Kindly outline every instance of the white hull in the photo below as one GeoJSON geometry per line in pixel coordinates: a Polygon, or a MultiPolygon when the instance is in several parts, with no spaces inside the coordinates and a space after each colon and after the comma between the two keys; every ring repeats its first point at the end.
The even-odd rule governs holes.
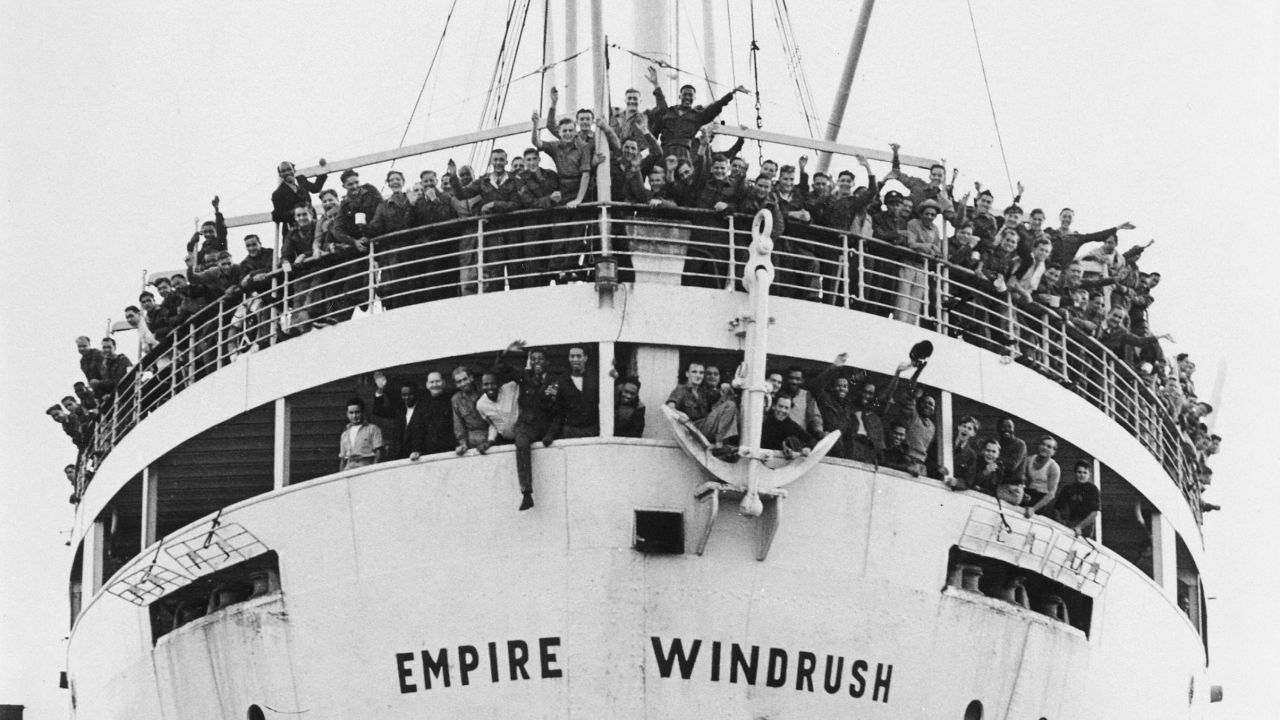
{"type": "MultiPolygon", "coordinates": [[[[974,507],[995,508],[989,498],[842,461],[828,461],[791,487],[767,561],[756,561],[759,523],[723,505],[703,556],[692,554],[706,509],[692,494],[704,479],[687,455],[665,442],[583,440],[534,450],[537,508],[518,514],[513,453],[395,463],[308,482],[245,501],[222,513],[222,524],[238,523],[279,555],[282,592],[242,603],[179,627],[152,645],[148,610],[102,592],[84,610],[73,633],[68,662],[79,717],[112,720],[242,718],[255,703],[270,717],[394,720],[429,717],[626,718],[959,718],[972,700],[982,701],[986,718],[1201,718],[1208,703],[1204,645],[1186,617],[1148,576],[1104,549],[1115,569],[1094,602],[1090,635],[1034,612],[947,587],[948,549],[957,544],[974,507]],[[683,511],[686,541],[684,555],[645,555],[633,549],[634,510],[683,511]],[[687,654],[701,641],[687,680],[658,660],[654,637],[665,655],[678,638],[687,654]],[[730,668],[734,643],[745,653],[760,648],[755,683],[730,668]],[[511,680],[511,654],[520,655],[520,642],[528,644],[527,679],[511,680]],[[447,674],[426,678],[423,650],[436,660],[448,652],[447,674]],[[827,656],[842,658],[843,676],[824,690],[827,656]],[[813,654],[812,689],[805,683],[803,653],[813,654]],[[474,665],[464,684],[461,664],[474,665]]],[[[116,574],[118,579],[150,561],[148,552],[116,574]]]]}

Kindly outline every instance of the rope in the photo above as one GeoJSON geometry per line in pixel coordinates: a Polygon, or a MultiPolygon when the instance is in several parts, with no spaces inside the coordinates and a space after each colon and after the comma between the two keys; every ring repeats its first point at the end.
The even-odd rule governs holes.
{"type": "Polygon", "coordinates": [[[451,18],[458,0],[453,0],[436,47],[431,59],[418,94],[399,142],[398,147],[403,147],[415,115],[420,103],[448,30],[451,18]]]}
{"type": "Polygon", "coordinates": [[[1012,198],[1015,193],[1006,153],[999,126],[996,112],[983,57],[978,33],[972,7],[972,0],[966,0],[981,69],[983,80],[991,111],[1007,181],[1012,198]]]}

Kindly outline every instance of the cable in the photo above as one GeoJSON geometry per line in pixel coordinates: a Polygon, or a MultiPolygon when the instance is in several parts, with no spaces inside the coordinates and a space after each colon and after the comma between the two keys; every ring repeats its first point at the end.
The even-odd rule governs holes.
{"type": "MultiPolygon", "coordinates": [[[[732,18],[732,14],[730,9],[729,0],[725,0],[725,8],[728,27],[729,39],[731,70],[731,79],[734,87],[738,87],[738,82],[736,74],[736,62],[734,50],[736,46],[736,41],[734,37],[732,18]]],[[[740,114],[740,109],[737,103],[733,103],[736,123],[741,125],[740,114]]]]}
{"type": "Polygon", "coordinates": [[[458,0],[453,0],[443,26],[441,34],[425,75],[423,81],[398,145],[398,147],[403,147],[415,115],[437,59],[449,27],[450,21],[458,0]]]}
{"type": "Polygon", "coordinates": [[[1016,195],[1011,177],[1005,149],[1000,130],[996,111],[990,88],[975,20],[971,0],[966,0],[972,27],[983,79],[987,95],[1004,167],[1011,197],[1016,195]]]}
{"type": "MultiPolygon", "coordinates": [[[[756,30],[755,15],[755,0],[751,0],[750,7],[751,45],[750,44],[751,62],[754,77],[756,122],[757,129],[763,129],[763,122],[761,110],[760,88],[758,66],[758,55],[759,47],[756,30]]],[[[763,143],[757,140],[758,154],[758,163],[763,165],[763,143]]]]}
{"type": "Polygon", "coordinates": [[[708,93],[714,95],[715,91],[712,85],[712,81],[709,76],[705,60],[705,56],[702,51],[696,35],[689,20],[689,15],[685,14],[685,26],[691,38],[701,65],[703,75],[707,82],[707,86],[708,93]]]}

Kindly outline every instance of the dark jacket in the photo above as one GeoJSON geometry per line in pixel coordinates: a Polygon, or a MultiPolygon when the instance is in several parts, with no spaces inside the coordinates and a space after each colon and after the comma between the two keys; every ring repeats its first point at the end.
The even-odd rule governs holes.
{"type": "Polygon", "coordinates": [[[297,190],[284,183],[280,184],[271,196],[273,208],[272,215],[273,222],[285,224],[286,230],[294,227],[293,210],[297,204],[302,203],[311,204],[311,193],[319,193],[327,178],[327,174],[321,174],[310,180],[302,176],[294,176],[297,183],[297,190]]]}
{"type": "Polygon", "coordinates": [[[582,376],[583,388],[579,390],[569,374],[562,375],[555,381],[558,388],[558,392],[555,404],[555,417],[552,424],[552,432],[559,438],[567,428],[572,428],[574,436],[590,436],[599,434],[599,387],[597,375],[589,369],[582,376]]]}
{"type": "Polygon", "coordinates": [[[645,406],[640,402],[634,407],[627,407],[620,404],[615,405],[615,417],[614,436],[619,437],[639,438],[643,436],[645,425],[645,406]]]}
{"type": "Polygon", "coordinates": [[[400,397],[389,392],[375,397],[372,410],[374,416],[391,420],[393,424],[391,443],[391,449],[388,455],[389,459],[405,459],[415,452],[422,454],[427,453],[426,447],[427,415],[421,398],[416,401],[411,419],[406,424],[405,415],[406,410],[400,397]]]}
{"type": "Polygon", "coordinates": [[[814,437],[797,423],[789,418],[782,420],[777,420],[772,413],[767,413],[762,424],[760,448],[774,450],[782,450],[784,442],[792,438],[796,439],[803,447],[812,448],[816,442],[814,437]]]}
{"type": "Polygon", "coordinates": [[[498,213],[509,212],[520,208],[520,190],[524,185],[515,174],[508,172],[505,181],[495,186],[492,173],[477,178],[464,188],[456,177],[451,178],[452,186],[456,197],[463,200],[479,196],[481,199],[479,204],[482,213],[498,213]],[[488,206],[488,210],[483,209],[488,206]]]}

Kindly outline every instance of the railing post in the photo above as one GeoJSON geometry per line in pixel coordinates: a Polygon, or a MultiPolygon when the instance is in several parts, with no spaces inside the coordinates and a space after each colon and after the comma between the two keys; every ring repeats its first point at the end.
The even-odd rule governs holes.
{"type": "Polygon", "coordinates": [[[215,369],[219,368],[223,365],[224,357],[224,346],[226,341],[225,332],[225,315],[226,309],[225,296],[219,298],[217,305],[216,339],[217,349],[216,355],[217,361],[215,369]]]}
{"type": "Polygon", "coordinates": [[[143,382],[141,364],[139,363],[135,368],[132,385],[134,394],[132,427],[137,425],[141,419],[142,392],[143,382]]]}
{"type": "Polygon", "coordinates": [[[272,305],[270,325],[268,329],[269,345],[274,346],[278,340],[278,331],[283,330],[283,322],[288,313],[289,303],[289,277],[291,268],[285,267],[275,281],[280,283],[279,300],[272,305]]]}
{"type": "Polygon", "coordinates": [[[376,297],[376,276],[377,266],[375,256],[375,249],[374,242],[371,238],[368,242],[367,266],[368,284],[367,302],[368,304],[367,314],[372,314],[376,297]]]}
{"type": "Polygon", "coordinates": [[[865,244],[865,238],[861,235],[857,235],[857,300],[865,305],[866,297],[866,281],[865,244]]]}
{"type": "MultiPolygon", "coordinates": [[[[945,331],[943,320],[943,267],[940,261],[928,257],[925,261],[927,269],[931,265],[934,271],[930,274],[934,279],[934,302],[932,303],[933,319],[936,323],[937,331],[941,333],[945,331]]],[[[926,300],[926,305],[930,304],[926,300]]]]}
{"type": "Polygon", "coordinates": [[[476,272],[477,294],[483,294],[485,286],[484,277],[484,225],[485,219],[482,217],[477,219],[477,226],[476,235],[477,239],[476,252],[476,272]]]}
{"type": "Polygon", "coordinates": [[[849,240],[848,235],[841,235],[841,272],[843,283],[844,306],[847,310],[851,307],[850,292],[850,287],[851,281],[850,274],[849,251],[849,240]]]}
{"type": "Polygon", "coordinates": [[[727,279],[725,289],[732,292],[735,285],[735,278],[737,274],[735,265],[736,253],[736,233],[735,216],[732,214],[728,214],[728,237],[729,255],[727,279]]]}
{"type": "Polygon", "coordinates": [[[609,209],[609,205],[600,205],[600,212],[599,225],[601,256],[610,256],[612,252],[611,246],[609,209]]]}

